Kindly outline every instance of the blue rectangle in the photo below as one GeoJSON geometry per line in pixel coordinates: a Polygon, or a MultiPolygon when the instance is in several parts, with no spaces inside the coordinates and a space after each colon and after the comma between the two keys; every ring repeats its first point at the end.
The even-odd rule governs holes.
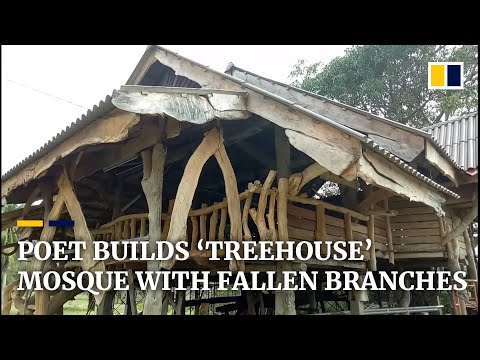
{"type": "Polygon", "coordinates": [[[72,220],[49,220],[49,226],[54,227],[73,227],[74,225],[74,221],[72,220]]]}
{"type": "Polygon", "coordinates": [[[447,85],[450,86],[461,86],[461,66],[459,65],[448,65],[447,68],[447,85]]]}

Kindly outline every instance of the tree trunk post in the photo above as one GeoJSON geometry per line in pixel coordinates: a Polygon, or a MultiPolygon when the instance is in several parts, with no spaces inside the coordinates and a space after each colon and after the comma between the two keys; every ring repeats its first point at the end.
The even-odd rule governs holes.
{"type": "MultiPolygon", "coordinates": [[[[369,301],[368,300],[368,294],[366,290],[354,290],[349,292],[350,302],[350,314],[353,315],[364,315],[364,306],[363,302],[369,301]]],[[[360,275],[359,279],[359,283],[363,283],[364,277],[364,275],[360,275]]]]}
{"type": "MultiPolygon", "coordinates": [[[[275,125],[275,137],[276,159],[278,186],[277,215],[278,223],[278,241],[289,241],[287,218],[287,200],[289,180],[288,180],[291,173],[290,160],[290,144],[284,129],[275,125]]],[[[294,291],[288,290],[277,290],[275,293],[275,315],[296,315],[295,302],[295,295],[294,291]]],[[[283,276],[283,271],[292,271],[292,266],[291,262],[281,261],[277,263],[277,283],[281,283],[283,276]]]]}
{"type": "MultiPolygon", "coordinates": [[[[157,143],[152,150],[146,150],[141,153],[143,162],[143,172],[142,187],[145,194],[148,206],[149,212],[148,216],[149,224],[148,230],[149,234],[149,245],[148,256],[156,252],[157,242],[161,240],[162,228],[161,220],[162,204],[163,177],[166,152],[163,143],[157,143]]],[[[164,279],[162,275],[159,279],[159,285],[157,289],[147,289],[145,298],[144,315],[161,315],[163,304],[162,302],[164,293],[162,289],[164,279]]],[[[160,271],[160,261],[150,259],[147,263],[147,271],[160,271]]]]}

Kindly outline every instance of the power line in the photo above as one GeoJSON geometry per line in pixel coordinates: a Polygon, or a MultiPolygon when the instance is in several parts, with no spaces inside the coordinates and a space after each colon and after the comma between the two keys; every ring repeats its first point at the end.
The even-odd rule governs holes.
{"type": "Polygon", "coordinates": [[[30,90],[38,92],[47,96],[52,97],[56,99],[61,101],[66,102],[73,105],[84,109],[89,109],[87,107],[80,105],[77,104],[70,101],[51,94],[45,92],[31,87],[21,83],[8,79],[6,80],[20,86],[21,86],[30,90]]]}

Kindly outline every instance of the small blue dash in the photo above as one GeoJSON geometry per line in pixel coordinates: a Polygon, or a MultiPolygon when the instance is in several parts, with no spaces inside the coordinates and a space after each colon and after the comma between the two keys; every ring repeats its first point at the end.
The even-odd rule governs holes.
{"type": "Polygon", "coordinates": [[[73,227],[74,225],[74,221],[72,220],[49,220],[49,226],[54,227],[73,227]]]}

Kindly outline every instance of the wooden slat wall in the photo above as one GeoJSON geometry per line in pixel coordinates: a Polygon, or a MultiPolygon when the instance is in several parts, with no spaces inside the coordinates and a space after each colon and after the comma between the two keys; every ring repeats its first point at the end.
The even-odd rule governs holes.
{"type": "MultiPolygon", "coordinates": [[[[316,218],[316,214],[314,210],[311,210],[289,203],[287,208],[288,230],[290,240],[303,241],[305,240],[310,241],[315,241],[316,218]]],[[[327,241],[333,241],[346,240],[343,213],[341,219],[330,215],[325,215],[326,230],[327,236],[327,241]]],[[[352,223],[352,230],[353,240],[360,241],[367,239],[367,227],[364,225],[352,223]]],[[[370,256],[367,251],[362,251],[362,253],[365,257],[365,260],[369,260],[370,256]]],[[[379,248],[376,250],[382,250],[387,248],[385,244],[379,244],[379,248]]],[[[361,249],[366,250],[366,244],[361,249]]]]}
{"type": "Polygon", "coordinates": [[[440,244],[441,243],[439,218],[435,214],[433,209],[421,203],[411,201],[397,197],[389,199],[389,208],[396,211],[400,214],[390,218],[395,255],[395,259],[445,257],[446,248],[440,244]]]}

